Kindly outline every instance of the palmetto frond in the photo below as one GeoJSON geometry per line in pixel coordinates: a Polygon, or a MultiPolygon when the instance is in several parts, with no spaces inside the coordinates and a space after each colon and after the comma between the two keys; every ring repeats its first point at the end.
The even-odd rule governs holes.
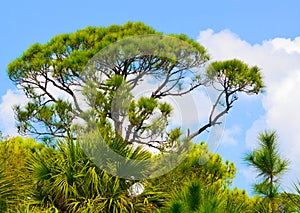
{"type": "MultiPolygon", "coordinates": [[[[134,204],[132,199],[128,193],[128,189],[132,183],[128,182],[124,179],[110,175],[104,170],[100,168],[86,156],[79,143],[70,139],[69,141],[62,141],[58,143],[58,149],[49,149],[45,150],[41,153],[36,153],[32,155],[27,164],[31,175],[35,184],[31,191],[31,198],[37,201],[42,205],[46,206],[52,204],[58,209],[62,211],[75,212],[85,212],[87,208],[91,212],[120,212],[131,212],[134,208],[134,204]]],[[[146,159],[150,157],[149,153],[138,148],[136,149],[129,147],[122,141],[116,139],[108,145],[122,153],[129,159],[146,159]]],[[[135,164],[126,165],[133,170],[137,166],[139,161],[135,164]]],[[[114,169],[118,169],[120,165],[116,165],[114,169]]]]}
{"type": "MultiPolygon", "coordinates": [[[[4,212],[8,209],[8,205],[12,203],[16,198],[16,189],[14,183],[14,181],[11,175],[5,172],[5,168],[3,167],[3,163],[1,163],[0,166],[0,212],[4,212]]],[[[8,169],[7,167],[6,169],[8,169]]]]}

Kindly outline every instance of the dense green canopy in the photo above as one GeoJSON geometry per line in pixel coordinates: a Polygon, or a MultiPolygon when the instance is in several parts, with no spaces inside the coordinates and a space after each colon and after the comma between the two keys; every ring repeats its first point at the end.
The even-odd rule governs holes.
{"type": "Polygon", "coordinates": [[[251,67],[236,59],[223,62],[213,62],[205,71],[204,67],[208,62],[209,56],[205,48],[195,41],[184,35],[164,35],[144,24],[129,22],[123,25],[113,25],[106,28],[102,27],[88,27],[73,33],[55,36],[47,44],[34,44],[18,58],[8,65],[8,72],[10,79],[18,85],[25,93],[30,100],[25,107],[16,106],[15,111],[19,133],[39,135],[46,140],[55,137],[63,137],[76,138],[78,119],[82,119],[93,129],[96,123],[110,132],[110,137],[114,137],[115,133],[121,134],[125,140],[131,143],[142,143],[162,150],[177,144],[180,137],[184,137],[190,140],[209,128],[221,123],[220,119],[225,116],[237,99],[239,91],[249,94],[260,92],[263,87],[262,78],[258,67],[251,67]],[[196,131],[185,134],[177,129],[166,132],[173,109],[163,98],[185,96],[197,89],[210,87],[218,94],[208,115],[206,123],[199,123],[199,127],[196,131]],[[146,79],[157,84],[152,89],[150,97],[142,97],[138,100],[133,99],[132,91],[146,79]],[[126,119],[130,120],[123,135],[122,133],[126,119]],[[153,117],[153,113],[159,113],[158,117],[153,117]],[[84,98],[85,104],[82,104],[84,98]]]}

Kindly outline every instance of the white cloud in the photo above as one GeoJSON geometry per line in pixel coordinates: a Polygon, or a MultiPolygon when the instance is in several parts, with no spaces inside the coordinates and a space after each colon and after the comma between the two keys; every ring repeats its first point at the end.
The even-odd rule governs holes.
{"type": "Polygon", "coordinates": [[[267,130],[277,130],[279,136],[280,150],[283,156],[289,158],[292,163],[290,166],[290,171],[284,180],[286,184],[291,181],[295,181],[295,177],[300,177],[300,158],[298,157],[300,153],[300,114],[298,111],[300,108],[300,36],[294,39],[286,38],[277,38],[263,42],[259,44],[252,45],[241,39],[236,35],[228,30],[226,30],[216,33],[209,29],[200,33],[198,41],[208,49],[208,51],[212,56],[212,60],[224,60],[236,58],[240,59],[250,65],[256,65],[261,68],[266,86],[266,92],[263,96],[262,101],[264,109],[266,113],[253,123],[252,127],[246,132],[246,148],[254,148],[258,133],[267,130]]]}
{"type": "Polygon", "coordinates": [[[267,126],[266,122],[266,118],[265,116],[261,116],[260,118],[253,122],[252,126],[248,131],[247,129],[245,141],[247,149],[252,150],[256,148],[257,148],[258,142],[258,136],[267,126]]]}
{"type": "Polygon", "coordinates": [[[27,99],[25,95],[19,91],[15,90],[8,90],[5,95],[2,96],[2,100],[0,104],[0,129],[3,133],[4,135],[13,136],[17,135],[18,133],[17,132],[13,108],[14,105],[19,105],[23,106],[27,103],[27,99]]]}
{"type": "Polygon", "coordinates": [[[236,125],[234,126],[233,127],[229,129],[225,129],[223,133],[222,140],[222,142],[220,143],[227,145],[231,145],[235,146],[239,144],[239,143],[236,139],[237,136],[241,134],[242,131],[241,128],[236,125]]]}
{"type": "Polygon", "coordinates": [[[289,39],[281,38],[276,38],[271,41],[271,42],[276,50],[282,49],[283,50],[290,54],[291,53],[295,52],[300,53],[300,37],[298,37],[294,39],[296,40],[291,41],[293,40],[289,39]]]}
{"type": "Polygon", "coordinates": [[[251,168],[249,169],[242,169],[240,172],[243,176],[245,179],[245,180],[247,183],[252,185],[253,184],[257,181],[256,176],[257,173],[255,169],[251,168]]]}

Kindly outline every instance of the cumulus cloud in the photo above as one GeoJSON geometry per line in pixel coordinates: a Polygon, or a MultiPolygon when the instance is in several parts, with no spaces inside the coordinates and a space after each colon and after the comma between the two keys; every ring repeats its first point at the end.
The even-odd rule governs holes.
{"type": "Polygon", "coordinates": [[[256,182],[256,170],[252,168],[248,169],[243,169],[239,172],[245,177],[245,181],[249,184],[252,184],[256,182]]]}
{"type": "Polygon", "coordinates": [[[236,138],[237,136],[241,134],[242,130],[239,126],[236,125],[234,126],[233,127],[229,129],[225,129],[223,133],[222,140],[222,144],[235,146],[239,144],[239,143],[236,138]]]}
{"type": "Polygon", "coordinates": [[[245,141],[246,147],[247,149],[252,150],[258,147],[258,135],[268,126],[266,122],[266,116],[261,116],[260,118],[256,120],[252,123],[252,127],[248,130],[247,129],[245,141]]]}
{"type": "Polygon", "coordinates": [[[19,105],[23,106],[27,103],[27,99],[25,95],[19,91],[15,90],[8,90],[5,95],[2,96],[2,99],[0,105],[0,129],[3,133],[4,135],[13,136],[17,135],[16,123],[15,122],[13,108],[14,105],[19,105]]]}
{"type": "Polygon", "coordinates": [[[253,149],[257,140],[257,134],[265,130],[276,130],[279,136],[280,150],[282,155],[290,159],[291,163],[289,172],[285,179],[285,183],[295,181],[295,177],[300,177],[300,158],[298,157],[300,153],[300,114],[298,111],[300,108],[300,36],[294,39],[286,38],[277,38],[265,41],[260,44],[251,44],[243,40],[229,30],[225,30],[217,33],[210,29],[200,32],[198,41],[208,49],[208,51],[212,56],[212,60],[225,60],[234,58],[238,58],[251,65],[256,65],[261,68],[266,86],[266,92],[262,97],[262,102],[265,112],[260,118],[253,123],[251,128],[246,131],[246,137],[245,142],[247,149],[253,149]]]}

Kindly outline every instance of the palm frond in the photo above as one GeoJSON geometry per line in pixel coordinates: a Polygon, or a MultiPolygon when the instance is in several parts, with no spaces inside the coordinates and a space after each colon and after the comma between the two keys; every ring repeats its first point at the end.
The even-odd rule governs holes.
{"type": "Polygon", "coordinates": [[[0,165],[0,212],[6,212],[10,204],[13,204],[16,199],[17,191],[14,184],[14,180],[12,176],[10,174],[6,172],[9,168],[4,169],[3,164],[2,162],[0,165]]]}

